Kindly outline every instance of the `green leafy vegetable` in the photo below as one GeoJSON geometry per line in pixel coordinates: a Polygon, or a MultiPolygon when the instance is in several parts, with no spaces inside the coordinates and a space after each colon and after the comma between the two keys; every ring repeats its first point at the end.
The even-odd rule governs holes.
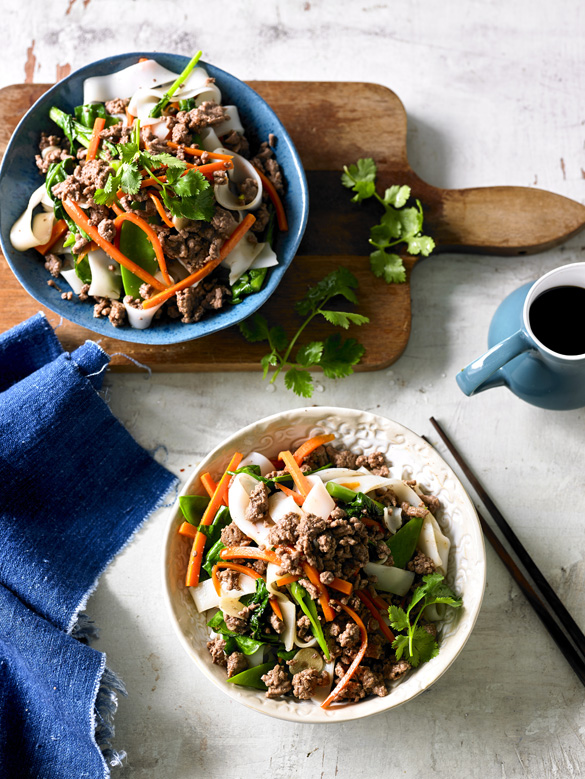
{"type": "Polygon", "coordinates": [[[182,513],[186,521],[193,525],[198,526],[205,510],[209,502],[209,497],[197,495],[184,495],[179,498],[179,505],[182,513]]]}
{"type": "Polygon", "coordinates": [[[413,556],[423,524],[425,518],[417,517],[413,517],[390,538],[386,543],[391,550],[395,568],[396,567],[404,569],[413,556]]]}
{"type": "Polygon", "coordinates": [[[257,604],[248,621],[248,626],[252,637],[256,639],[266,639],[267,635],[264,630],[264,621],[262,618],[267,610],[270,610],[269,602],[270,594],[265,583],[264,579],[260,578],[256,580],[256,590],[249,604],[257,604]]]}
{"type": "Polygon", "coordinates": [[[189,62],[186,67],[159,101],[150,112],[148,116],[156,118],[160,117],[178,88],[186,81],[202,55],[202,51],[199,51],[189,62]]]}
{"type": "Polygon", "coordinates": [[[262,268],[258,269],[251,269],[244,273],[234,285],[231,289],[232,293],[231,304],[234,305],[241,303],[244,297],[260,291],[263,285],[267,274],[268,268],[262,268]]]}
{"type": "Polygon", "coordinates": [[[261,641],[244,635],[227,636],[225,650],[226,654],[230,654],[235,651],[240,651],[246,655],[251,655],[263,646],[267,646],[266,642],[261,641]]]}
{"type": "MultiPolygon", "coordinates": [[[[62,130],[70,142],[70,153],[74,155],[75,151],[74,143],[76,142],[88,149],[91,140],[92,130],[74,119],[71,115],[54,106],[52,106],[49,112],[49,116],[62,130]]],[[[116,145],[104,139],[98,152],[98,157],[105,158],[105,153],[104,149],[107,149],[112,157],[117,156],[118,152],[116,145]]]]}
{"type": "Polygon", "coordinates": [[[423,212],[421,202],[417,199],[414,207],[404,208],[411,195],[410,187],[395,185],[387,189],[381,198],[376,191],[376,183],[377,167],[372,158],[358,159],[356,164],[345,166],[341,184],[355,192],[352,202],[360,202],[374,196],[385,209],[379,224],[371,228],[369,243],[376,248],[370,255],[370,265],[373,273],[378,277],[383,277],[387,283],[403,283],[406,279],[406,273],[401,256],[386,249],[399,244],[406,244],[406,249],[410,255],[429,256],[435,247],[433,239],[422,234],[423,222],[423,212]]]}
{"type": "Polygon", "coordinates": [[[76,276],[81,280],[83,284],[91,284],[92,278],[91,267],[90,267],[88,255],[86,255],[80,260],[74,260],[74,267],[76,276]]]}
{"type": "Polygon", "coordinates": [[[326,488],[330,495],[336,500],[344,503],[344,510],[351,516],[359,516],[364,512],[372,518],[379,517],[383,517],[384,512],[384,508],[382,504],[370,498],[363,493],[352,490],[339,484],[334,483],[330,481],[325,484],[326,488]]]}
{"type": "Polygon", "coordinates": [[[330,658],[329,648],[323,632],[321,624],[318,618],[317,612],[315,604],[304,587],[297,582],[293,582],[290,586],[290,590],[291,594],[311,623],[313,634],[322,650],[327,661],[329,662],[330,658]]]}
{"type": "Polygon", "coordinates": [[[456,608],[461,608],[462,602],[445,583],[442,574],[436,572],[423,577],[423,582],[413,593],[409,607],[406,611],[396,606],[390,606],[388,611],[392,629],[403,634],[397,635],[392,645],[399,661],[403,656],[413,667],[417,667],[421,662],[427,662],[438,654],[439,647],[434,637],[418,624],[419,618],[426,607],[431,605],[440,603],[456,608]],[[420,604],[415,619],[411,619],[413,608],[420,604]]]}
{"type": "Polygon", "coordinates": [[[250,342],[267,341],[271,351],[262,358],[263,378],[266,378],[271,368],[275,368],[269,383],[274,383],[280,372],[286,368],[284,379],[285,387],[304,397],[311,397],[314,389],[310,368],[319,366],[328,378],[341,378],[353,374],[353,366],[359,362],[365,350],[362,344],[351,337],[343,341],[337,332],[322,341],[313,341],[297,350],[296,361],[291,358],[291,354],[300,336],[315,317],[322,316],[331,323],[347,328],[350,322],[359,325],[369,322],[367,317],[353,313],[330,310],[324,307],[334,298],[340,296],[357,305],[356,291],[358,283],[354,275],[344,267],[340,267],[309,288],[304,298],[296,304],[297,313],[306,318],[290,341],[281,326],[270,327],[263,315],[256,314],[239,325],[242,335],[250,342]]]}
{"type": "Polygon", "coordinates": [[[113,125],[119,123],[119,119],[107,113],[104,103],[91,103],[74,107],[74,113],[76,121],[92,131],[96,118],[101,118],[105,119],[105,126],[108,127],[113,125]]]}

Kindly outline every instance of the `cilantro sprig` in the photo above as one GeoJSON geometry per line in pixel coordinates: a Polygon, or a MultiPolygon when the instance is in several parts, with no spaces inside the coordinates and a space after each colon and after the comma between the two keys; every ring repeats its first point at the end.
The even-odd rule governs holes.
{"type": "Polygon", "coordinates": [[[398,661],[404,656],[413,667],[417,667],[421,662],[427,662],[438,654],[439,647],[434,637],[418,624],[419,618],[426,607],[435,604],[444,604],[456,608],[461,608],[462,602],[444,582],[443,574],[436,572],[423,577],[423,582],[414,592],[409,606],[406,612],[397,606],[390,606],[388,612],[392,629],[402,634],[397,636],[392,644],[398,661]],[[411,621],[411,615],[415,606],[421,604],[415,618],[411,621]]]}
{"type": "Polygon", "coordinates": [[[293,360],[291,356],[300,336],[315,317],[321,316],[334,325],[347,329],[350,323],[360,325],[367,323],[370,319],[357,313],[331,310],[325,306],[334,298],[340,296],[354,304],[358,303],[355,291],[359,285],[355,276],[344,267],[340,267],[309,288],[305,296],[295,307],[298,313],[305,318],[290,342],[283,327],[270,325],[264,316],[257,314],[239,324],[240,332],[250,343],[267,341],[271,351],[261,359],[264,380],[271,368],[275,368],[269,381],[273,385],[281,371],[285,369],[284,386],[302,397],[311,397],[314,389],[313,381],[309,368],[320,366],[325,376],[332,379],[348,376],[353,373],[353,366],[359,362],[365,351],[365,347],[353,338],[342,339],[338,332],[321,341],[313,341],[299,348],[293,360]]]}
{"type": "Polygon", "coordinates": [[[129,195],[135,194],[141,189],[142,173],[156,180],[161,186],[160,194],[165,205],[172,215],[195,220],[211,221],[214,213],[214,202],[213,189],[206,177],[194,168],[188,169],[185,162],[168,153],[160,153],[154,154],[140,148],[140,124],[136,119],[133,136],[127,143],[119,144],[117,148],[119,159],[112,163],[116,173],[110,174],[103,189],[97,189],[93,199],[96,203],[111,206],[117,199],[117,194],[119,190],[129,195]],[[159,172],[163,165],[166,169],[164,180],[159,172]]]}
{"type": "Polygon", "coordinates": [[[371,228],[369,243],[376,248],[370,255],[370,266],[375,276],[384,278],[387,283],[403,283],[406,279],[406,274],[402,259],[398,254],[386,251],[391,247],[404,243],[409,254],[427,256],[436,248],[433,239],[422,234],[423,224],[423,210],[420,201],[416,199],[416,206],[405,208],[411,194],[410,186],[396,185],[386,189],[383,198],[376,191],[377,166],[371,158],[358,159],[356,164],[345,166],[341,184],[355,192],[352,202],[360,202],[374,196],[385,209],[380,223],[371,228]]]}

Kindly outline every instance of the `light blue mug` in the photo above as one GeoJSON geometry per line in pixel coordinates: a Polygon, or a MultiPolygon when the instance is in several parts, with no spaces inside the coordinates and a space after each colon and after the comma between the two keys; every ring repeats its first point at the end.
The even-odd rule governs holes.
{"type": "MultiPolygon", "coordinates": [[[[530,324],[529,314],[531,306],[538,297],[548,290],[558,287],[568,286],[585,288],[585,262],[562,266],[547,273],[535,282],[526,284],[513,292],[500,304],[491,322],[488,337],[489,351],[471,363],[458,374],[456,379],[462,391],[469,396],[494,387],[505,386],[520,398],[536,406],[548,409],[565,410],[585,407],[585,354],[569,355],[553,351],[546,346],[535,336],[530,324]]],[[[583,327],[585,330],[585,310],[583,310],[583,327]]]]}

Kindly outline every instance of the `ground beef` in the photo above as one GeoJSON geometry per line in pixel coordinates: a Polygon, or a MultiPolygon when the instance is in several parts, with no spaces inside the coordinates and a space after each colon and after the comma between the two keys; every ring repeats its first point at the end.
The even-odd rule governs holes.
{"type": "Polygon", "coordinates": [[[176,116],[177,123],[186,125],[189,131],[198,133],[206,127],[217,125],[226,119],[227,115],[224,107],[212,101],[205,101],[199,106],[187,112],[183,111],[178,112],[176,116]]]}
{"type": "Polygon", "coordinates": [[[248,664],[245,655],[240,652],[232,652],[227,659],[227,674],[228,678],[232,677],[248,668],[248,664]]]}
{"type": "Polygon", "coordinates": [[[330,459],[325,446],[321,445],[315,449],[304,459],[303,464],[308,466],[309,470],[314,470],[321,468],[330,463],[330,459]]]}
{"type": "Polygon", "coordinates": [[[83,302],[87,300],[89,296],[88,293],[90,288],[90,284],[83,284],[80,291],[78,296],[79,300],[83,302]]]}
{"type": "Polygon", "coordinates": [[[348,621],[343,631],[337,637],[337,641],[342,648],[351,647],[351,648],[359,646],[361,639],[360,629],[356,623],[352,621],[348,621]]]}
{"type": "Polygon", "coordinates": [[[238,571],[231,569],[220,570],[217,571],[217,578],[224,586],[226,590],[240,590],[240,574],[238,571]]]}
{"type": "Polygon", "coordinates": [[[222,666],[227,666],[227,659],[224,650],[226,643],[224,639],[220,637],[216,637],[207,642],[207,648],[212,658],[212,663],[222,666]]]}
{"type": "Polygon", "coordinates": [[[125,113],[126,108],[130,102],[128,98],[115,98],[105,102],[105,106],[106,112],[111,115],[116,114],[121,114],[125,113]]]}
{"type": "Polygon", "coordinates": [[[52,193],[57,197],[62,200],[69,198],[77,201],[82,199],[86,199],[92,201],[93,196],[97,188],[103,188],[109,175],[113,170],[107,161],[99,159],[95,159],[87,162],[81,162],[69,176],[64,181],[59,183],[52,187],[52,193]]]}
{"type": "Polygon", "coordinates": [[[254,213],[256,220],[251,229],[255,234],[263,233],[267,226],[270,219],[270,213],[266,204],[267,203],[262,202],[260,206],[254,213]]]}
{"type": "Polygon", "coordinates": [[[258,482],[250,494],[250,502],[245,513],[245,518],[252,522],[257,522],[261,520],[267,515],[269,506],[268,499],[268,491],[266,485],[262,482],[258,482]]]}
{"type": "Polygon", "coordinates": [[[255,179],[248,177],[243,180],[239,186],[240,193],[244,199],[244,203],[247,204],[251,203],[256,197],[258,193],[258,185],[255,179]]]}
{"type": "Polygon", "coordinates": [[[221,540],[225,547],[238,546],[246,546],[251,543],[251,539],[247,537],[233,521],[229,525],[222,529],[221,534],[221,540]]]}
{"type": "Polygon", "coordinates": [[[61,298],[64,300],[72,300],[73,296],[73,292],[72,291],[68,291],[61,294],[61,298]]]}
{"type": "Polygon", "coordinates": [[[192,142],[192,136],[187,125],[183,123],[178,122],[173,124],[171,132],[171,141],[180,145],[187,146],[192,142]]]}
{"type": "Polygon", "coordinates": [[[305,515],[298,524],[298,539],[296,548],[304,553],[309,563],[316,567],[318,571],[329,571],[339,578],[351,578],[369,561],[367,528],[359,518],[346,516],[342,510],[334,510],[327,521],[310,514],[305,515]]]}
{"type": "Polygon", "coordinates": [[[383,676],[388,681],[394,681],[404,676],[411,667],[410,663],[404,659],[396,662],[383,663],[383,676]]]}
{"type": "Polygon", "coordinates": [[[109,298],[93,297],[97,301],[94,306],[94,310],[93,314],[94,318],[106,317],[110,315],[111,309],[111,302],[109,298]]]}
{"type": "Polygon", "coordinates": [[[437,635],[437,627],[435,623],[431,623],[421,622],[420,625],[422,628],[434,638],[436,639],[437,635]]]}
{"type": "Polygon", "coordinates": [[[431,558],[426,555],[418,549],[414,557],[408,564],[407,569],[421,575],[431,574],[436,571],[436,567],[431,558]]]}
{"type": "Polygon", "coordinates": [[[374,694],[383,697],[387,695],[389,691],[386,686],[383,675],[374,671],[367,666],[363,666],[361,669],[360,678],[365,694],[374,694]]]}
{"type": "Polygon", "coordinates": [[[271,626],[277,634],[281,634],[285,628],[284,621],[277,617],[276,613],[272,613],[269,620],[271,626]]]}
{"type": "Polygon", "coordinates": [[[308,593],[312,600],[316,600],[319,598],[320,592],[318,588],[314,585],[306,578],[302,578],[298,580],[298,584],[302,586],[308,593]]]}
{"type": "Polygon", "coordinates": [[[56,147],[47,152],[43,155],[35,155],[35,161],[38,169],[41,174],[46,174],[53,163],[59,162],[68,158],[72,158],[67,150],[56,147]]]}
{"type": "Polygon", "coordinates": [[[293,547],[296,543],[298,536],[297,528],[299,520],[299,515],[291,512],[287,514],[282,518],[276,522],[274,526],[270,529],[267,540],[271,546],[288,545],[293,547]]]}
{"type": "Polygon", "coordinates": [[[232,213],[221,207],[217,207],[211,222],[211,227],[217,232],[218,236],[225,239],[230,236],[238,225],[232,213]]]}
{"type": "Polygon", "coordinates": [[[156,292],[155,288],[148,283],[143,283],[139,289],[139,294],[143,300],[148,299],[153,296],[156,292]]]}
{"type": "Polygon", "coordinates": [[[114,225],[114,220],[106,218],[101,221],[97,226],[98,232],[105,240],[111,243],[114,241],[116,233],[116,229],[114,225]]]}
{"type": "Polygon", "coordinates": [[[384,454],[380,450],[367,455],[362,455],[357,457],[356,461],[356,465],[358,468],[364,466],[373,473],[380,476],[385,477],[389,476],[389,471],[384,454]]]}
{"type": "Polygon", "coordinates": [[[293,575],[301,575],[303,572],[301,565],[303,558],[301,552],[286,546],[276,546],[276,553],[281,561],[281,567],[278,572],[278,576],[283,576],[288,574],[293,575]]]}
{"type": "Polygon", "coordinates": [[[393,559],[389,548],[384,541],[381,540],[376,543],[376,555],[378,560],[382,561],[387,565],[393,565],[393,559]]]}
{"type": "Polygon", "coordinates": [[[293,676],[292,685],[293,696],[301,700],[308,700],[312,698],[316,689],[319,685],[321,681],[321,674],[315,668],[307,668],[293,676]]]}
{"type": "Polygon", "coordinates": [[[266,697],[271,698],[275,698],[290,692],[292,688],[292,684],[289,675],[282,665],[276,665],[273,669],[261,677],[262,681],[266,684],[267,688],[266,697]]]}
{"type": "Polygon", "coordinates": [[[210,310],[218,310],[222,308],[231,296],[231,291],[216,280],[206,279],[196,287],[190,287],[177,293],[177,305],[182,317],[182,322],[186,323],[197,322],[210,310]]]}
{"type": "Polygon", "coordinates": [[[333,582],[335,578],[334,574],[330,571],[323,571],[320,575],[320,581],[327,586],[328,586],[333,582]]]}
{"type": "Polygon", "coordinates": [[[124,126],[120,123],[118,123],[106,128],[100,132],[100,138],[115,144],[123,144],[128,142],[132,138],[133,132],[131,128],[124,126]]]}
{"type": "Polygon", "coordinates": [[[311,624],[310,620],[306,615],[302,615],[297,621],[296,625],[297,631],[297,637],[303,642],[308,636],[312,635],[311,624]]]}
{"type": "Polygon", "coordinates": [[[227,629],[235,633],[239,634],[243,634],[247,628],[247,624],[246,620],[236,617],[225,615],[225,622],[227,629]]]}
{"type": "Polygon", "coordinates": [[[141,145],[149,152],[154,154],[165,153],[169,153],[169,148],[166,141],[161,139],[153,133],[150,126],[146,126],[140,128],[140,135],[141,145]]]}
{"type": "Polygon", "coordinates": [[[123,326],[126,322],[126,310],[122,302],[116,300],[112,300],[111,303],[110,311],[108,315],[109,320],[111,324],[115,327],[123,326]]]}
{"type": "Polygon", "coordinates": [[[45,256],[44,268],[48,270],[52,277],[57,278],[59,277],[62,267],[62,260],[56,255],[50,253],[45,256]]]}
{"type": "Polygon", "coordinates": [[[406,502],[402,502],[401,507],[403,514],[409,517],[416,517],[423,518],[427,515],[428,511],[427,507],[424,504],[417,507],[412,506],[406,502]]]}
{"type": "Polygon", "coordinates": [[[356,464],[357,456],[348,450],[340,450],[336,449],[332,446],[329,445],[325,447],[329,462],[331,462],[332,466],[338,468],[356,469],[356,464]]]}
{"type": "Polygon", "coordinates": [[[222,145],[229,150],[248,158],[249,156],[249,144],[245,136],[232,129],[227,135],[222,137],[222,145]]]}
{"type": "Polygon", "coordinates": [[[254,166],[262,171],[270,180],[273,184],[275,188],[280,194],[284,194],[284,181],[280,167],[274,157],[273,152],[267,142],[263,142],[256,156],[251,161],[254,166]]]}
{"type": "Polygon", "coordinates": [[[440,507],[440,501],[436,496],[432,495],[421,494],[420,496],[422,501],[425,503],[431,513],[435,514],[440,507]]]}

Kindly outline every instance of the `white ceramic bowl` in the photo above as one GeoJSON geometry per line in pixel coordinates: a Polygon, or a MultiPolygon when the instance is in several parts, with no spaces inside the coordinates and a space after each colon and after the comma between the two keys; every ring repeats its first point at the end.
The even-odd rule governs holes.
{"type": "Polygon", "coordinates": [[[318,433],[335,433],[337,445],[341,444],[359,454],[379,450],[387,455],[392,476],[405,479],[416,478],[422,486],[440,499],[443,510],[438,512],[438,522],[451,541],[447,582],[463,600],[462,610],[449,609],[440,637],[440,652],[437,657],[409,673],[386,697],[371,697],[357,703],[323,709],[310,701],[268,699],[263,692],[228,684],[224,669],[212,664],[206,645],[208,634],[205,616],[198,613],[184,582],[191,542],[176,532],[183,519],[177,502],[171,511],[164,553],[164,585],[166,600],[174,627],[183,646],[202,673],[230,697],[251,708],[267,715],[296,722],[327,723],[353,720],[392,709],[414,698],[437,680],[455,660],[470,635],[480,609],[485,585],[486,564],[483,537],[474,507],[455,474],[430,445],[407,428],[393,421],[364,411],[330,407],[310,407],[281,413],[261,420],[239,431],[223,442],[204,459],[181,494],[204,494],[198,477],[207,470],[216,478],[224,471],[234,450],[246,454],[253,449],[272,457],[284,448],[294,449],[305,439],[318,433]]]}

